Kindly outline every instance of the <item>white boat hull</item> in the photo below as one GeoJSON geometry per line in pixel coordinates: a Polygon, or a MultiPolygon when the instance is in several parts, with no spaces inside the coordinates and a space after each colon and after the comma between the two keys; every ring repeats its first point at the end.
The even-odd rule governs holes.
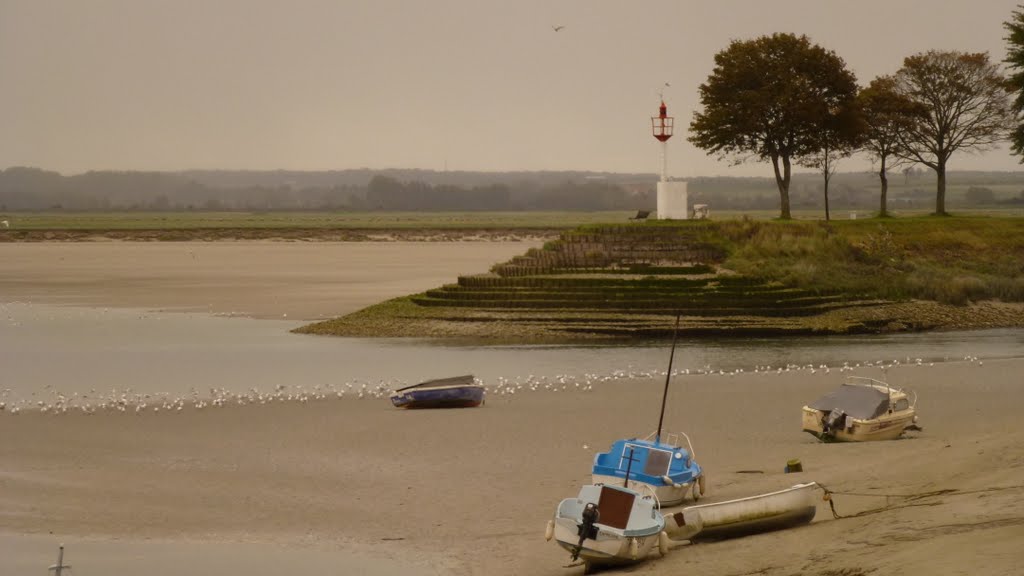
{"type": "MultiPolygon", "coordinates": [[[[674,506],[682,503],[693,489],[694,482],[687,482],[673,486],[664,484],[657,486],[647,483],[630,480],[627,487],[642,494],[654,493],[658,501],[663,507],[674,506]]],[[[624,480],[615,476],[594,474],[591,481],[595,484],[600,484],[621,486],[624,480]]]]}
{"type": "Polygon", "coordinates": [[[674,540],[726,538],[780,529],[808,523],[813,519],[816,513],[819,486],[813,482],[797,485],[784,490],[730,501],[686,507],[680,512],[665,515],[667,535],[674,540]]]}
{"type": "Polygon", "coordinates": [[[915,415],[914,409],[884,415],[876,419],[862,420],[847,417],[845,426],[841,429],[831,431],[828,435],[824,435],[822,420],[827,414],[804,405],[802,412],[802,428],[816,437],[825,441],[853,442],[891,440],[899,438],[907,428],[914,425],[915,415]]]}
{"type": "Polygon", "coordinates": [[[573,555],[573,559],[582,559],[588,566],[593,565],[627,564],[644,560],[656,545],[662,553],[667,552],[668,538],[663,536],[665,521],[656,504],[652,498],[620,486],[606,485],[583,485],[577,498],[566,498],[560,503],[553,518],[549,523],[544,537],[549,540],[554,538],[558,544],[573,555]]]}
{"type": "MultiPolygon", "coordinates": [[[[642,537],[622,537],[608,532],[600,531],[596,539],[585,539],[579,551],[579,558],[591,565],[619,565],[637,562],[644,560],[658,543],[659,538],[658,534],[642,537]]],[[[570,519],[564,518],[556,518],[554,529],[554,538],[560,546],[570,552],[574,552],[579,542],[576,523],[570,519]]]]}

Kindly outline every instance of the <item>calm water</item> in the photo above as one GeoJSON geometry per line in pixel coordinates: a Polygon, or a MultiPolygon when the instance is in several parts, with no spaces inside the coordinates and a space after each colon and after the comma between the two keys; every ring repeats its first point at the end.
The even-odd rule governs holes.
{"type": "MultiPolygon", "coordinates": [[[[214,388],[239,393],[251,390],[270,391],[279,386],[314,388],[351,383],[394,387],[428,378],[473,373],[490,385],[504,379],[548,378],[623,375],[655,377],[666,369],[670,344],[664,341],[623,346],[566,345],[562,346],[451,346],[423,340],[381,340],[322,337],[290,334],[297,322],[218,317],[185,313],[158,313],[133,310],[60,307],[18,303],[0,305],[0,394],[8,401],[37,399],[56,394],[123,391],[185,395],[194,390],[205,397],[214,388]]],[[[680,339],[674,366],[679,370],[751,370],[759,366],[825,364],[832,367],[865,362],[930,362],[957,361],[969,356],[982,359],[1024,356],[1024,329],[1004,329],[984,331],[791,339],[680,339]]]]}

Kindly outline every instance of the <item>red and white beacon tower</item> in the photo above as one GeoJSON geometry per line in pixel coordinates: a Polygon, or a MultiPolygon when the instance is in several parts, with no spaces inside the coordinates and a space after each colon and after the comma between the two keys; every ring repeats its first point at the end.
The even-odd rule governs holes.
{"type": "Polygon", "coordinates": [[[687,182],[669,181],[667,174],[667,142],[673,136],[674,117],[668,116],[666,103],[662,99],[659,110],[659,116],[651,117],[653,135],[661,144],[661,169],[660,180],[657,185],[657,219],[687,219],[689,215],[688,209],[687,182]]]}

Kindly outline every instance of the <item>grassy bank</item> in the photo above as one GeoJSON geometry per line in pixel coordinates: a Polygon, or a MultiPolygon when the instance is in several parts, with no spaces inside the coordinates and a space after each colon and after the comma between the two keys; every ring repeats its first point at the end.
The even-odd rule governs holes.
{"type": "Polygon", "coordinates": [[[656,337],[668,335],[674,314],[684,315],[686,330],[692,333],[749,335],[844,333],[1024,325],[1024,220],[1016,218],[922,216],[913,218],[861,219],[830,222],[739,220],[589,224],[562,233],[559,239],[495,267],[488,273],[458,278],[456,283],[372,307],[346,317],[305,327],[302,332],[370,336],[470,336],[540,340],[587,337],[656,337]]]}
{"type": "Polygon", "coordinates": [[[784,284],[827,293],[858,294],[890,299],[921,299],[953,304],[984,300],[1024,301],[1024,219],[973,217],[918,217],[914,218],[837,221],[830,223],[733,222],[720,224],[715,231],[724,238],[729,255],[723,264],[741,274],[770,278],[784,284]]]}

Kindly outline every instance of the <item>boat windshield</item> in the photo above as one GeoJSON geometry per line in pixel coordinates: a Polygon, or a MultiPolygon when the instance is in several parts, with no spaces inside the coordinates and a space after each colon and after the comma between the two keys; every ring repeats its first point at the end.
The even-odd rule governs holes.
{"type": "Polygon", "coordinates": [[[633,453],[633,471],[642,473],[651,476],[661,476],[669,473],[673,455],[672,451],[654,448],[640,444],[628,444],[624,445],[618,466],[619,470],[625,471],[629,465],[629,455],[633,453]]]}

